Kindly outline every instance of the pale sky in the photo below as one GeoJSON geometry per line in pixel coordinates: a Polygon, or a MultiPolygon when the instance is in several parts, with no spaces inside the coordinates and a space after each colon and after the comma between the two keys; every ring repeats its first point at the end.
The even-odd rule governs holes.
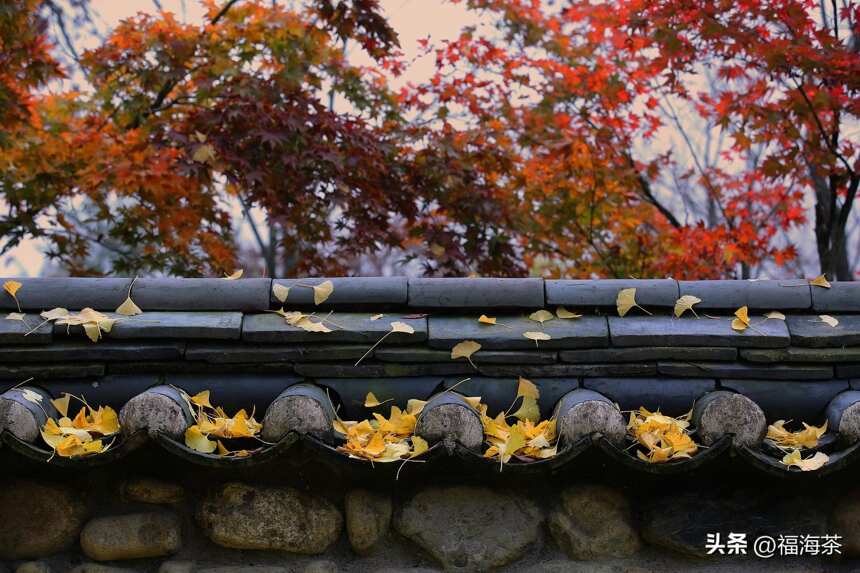
{"type": "MultiPolygon", "coordinates": [[[[381,0],[380,3],[391,25],[399,34],[402,50],[407,60],[411,60],[419,53],[418,40],[430,36],[433,41],[456,37],[463,25],[475,23],[475,14],[467,12],[463,5],[433,0],[381,0]]],[[[50,272],[43,254],[44,242],[30,239],[0,257],[0,275],[35,276],[50,272]]],[[[91,4],[100,28],[106,30],[115,26],[118,22],[139,12],[153,13],[156,9],[152,0],[92,0],[91,4]]],[[[161,7],[188,22],[200,22],[204,11],[197,0],[160,0],[161,7]]],[[[434,62],[431,56],[416,61],[399,79],[391,81],[395,87],[410,81],[418,82],[432,73],[434,62]]],[[[79,49],[96,46],[99,39],[92,37],[81,37],[77,43],[79,49]]],[[[355,63],[362,64],[367,62],[366,57],[357,49],[349,53],[355,63]]],[[[241,212],[236,217],[237,222],[241,220],[241,212]]],[[[240,231],[244,237],[246,228],[240,231]]]]}

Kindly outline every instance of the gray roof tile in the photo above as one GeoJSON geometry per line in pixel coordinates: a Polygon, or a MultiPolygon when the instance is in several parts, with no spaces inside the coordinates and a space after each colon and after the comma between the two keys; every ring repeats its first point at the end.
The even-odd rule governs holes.
{"type": "Polygon", "coordinates": [[[47,379],[64,379],[102,376],[105,372],[104,364],[94,363],[54,363],[52,364],[6,364],[0,365],[0,380],[12,380],[20,382],[33,377],[33,383],[38,385],[47,379]]]}
{"type": "Polygon", "coordinates": [[[425,318],[405,318],[397,314],[388,314],[377,320],[371,320],[371,313],[328,313],[318,314],[315,320],[326,317],[327,323],[332,332],[326,333],[309,332],[288,324],[282,317],[274,313],[245,314],[242,336],[243,340],[250,342],[281,343],[349,343],[366,344],[368,349],[391,329],[391,323],[397,321],[413,326],[414,334],[396,333],[387,336],[382,344],[410,344],[419,343],[427,339],[427,323],[425,318]]]}
{"type": "Polygon", "coordinates": [[[820,380],[831,379],[835,376],[832,366],[816,365],[770,365],[717,362],[658,362],[658,372],[663,375],[678,377],[734,378],[743,379],[790,380],[800,381],[805,380],[820,380]]]}
{"type": "MultiPolygon", "coordinates": [[[[102,311],[113,311],[126,299],[132,278],[63,278],[15,278],[22,286],[17,293],[17,297],[23,309],[38,312],[61,306],[70,310],[79,310],[87,307],[102,311]]],[[[0,310],[16,310],[15,301],[4,293],[0,298],[0,310]]]]}
{"type": "Polygon", "coordinates": [[[410,278],[408,282],[408,306],[419,308],[463,308],[488,309],[494,307],[525,308],[540,308],[544,306],[544,280],[539,278],[508,279],[494,278],[410,278]]]}
{"type": "MultiPolygon", "coordinates": [[[[273,284],[279,284],[290,288],[285,304],[287,306],[314,306],[314,292],[312,288],[297,285],[308,285],[315,286],[327,280],[331,281],[334,288],[328,299],[321,304],[319,308],[339,307],[354,305],[405,305],[407,301],[407,277],[334,277],[332,278],[283,279],[275,279],[273,284]]],[[[271,304],[274,309],[283,305],[271,293],[271,304]]]]}
{"type": "Polygon", "coordinates": [[[154,278],[152,279],[140,279],[135,282],[132,293],[132,298],[139,307],[145,311],[242,311],[249,312],[267,310],[270,304],[271,279],[255,278],[228,280],[217,278],[190,279],[184,278],[154,278]]]}
{"type": "Polygon", "coordinates": [[[655,363],[619,363],[615,364],[564,364],[515,366],[509,365],[495,365],[485,366],[479,365],[479,370],[482,375],[494,377],[509,376],[542,377],[592,377],[615,376],[644,376],[655,375],[657,372],[655,363]]]}
{"type": "Polygon", "coordinates": [[[673,307],[678,297],[678,283],[673,279],[652,279],[648,280],[628,279],[586,280],[562,280],[546,280],[546,299],[547,305],[567,305],[577,307],[615,307],[618,294],[621,290],[628,288],[636,288],[636,301],[644,307],[673,307]]]}
{"type": "Polygon", "coordinates": [[[860,345],[860,315],[839,315],[835,317],[840,322],[837,326],[833,327],[825,323],[816,315],[791,315],[786,318],[793,345],[816,348],[850,346],[860,345]]]}
{"type": "Polygon", "coordinates": [[[683,414],[691,409],[695,401],[716,388],[716,380],[692,379],[638,378],[595,378],[583,380],[583,387],[600,392],[619,404],[622,410],[632,410],[643,406],[651,410],[659,409],[665,414],[675,416],[683,414]]]}
{"type": "Polygon", "coordinates": [[[102,341],[93,344],[90,340],[82,341],[64,338],[50,345],[13,348],[0,347],[0,362],[52,362],[76,360],[97,362],[182,359],[186,342],[124,342],[102,341]]]}
{"type": "Polygon", "coordinates": [[[698,309],[737,309],[743,306],[759,310],[802,310],[811,308],[810,286],[803,280],[739,280],[735,281],[717,280],[703,280],[701,281],[679,281],[680,295],[693,295],[703,300],[694,307],[698,309]]]}
{"type": "Polygon", "coordinates": [[[783,347],[789,345],[789,335],[784,321],[774,320],[754,319],[752,327],[743,332],[738,332],[732,329],[730,316],[713,319],[703,318],[683,317],[679,319],[665,316],[626,317],[609,317],[609,328],[613,346],[716,346],[739,347],[783,347]]]}
{"type": "Polygon", "coordinates": [[[737,352],[736,348],[720,347],[639,347],[573,350],[559,351],[559,358],[562,362],[581,363],[585,364],[596,363],[635,362],[665,360],[702,360],[729,361],[737,359],[737,352]]]}
{"type": "MultiPolygon", "coordinates": [[[[550,364],[556,362],[556,353],[551,351],[498,351],[481,349],[470,357],[475,364],[550,364]]],[[[374,357],[379,360],[389,362],[408,362],[415,363],[452,361],[448,350],[438,350],[421,347],[403,347],[401,348],[382,348],[374,351],[374,357]]],[[[466,361],[463,357],[457,361],[466,361]]]]}
{"type": "Polygon", "coordinates": [[[725,379],[720,381],[720,387],[736,391],[753,400],[763,409],[769,423],[778,419],[793,420],[793,424],[789,425],[789,429],[802,429],[801,422],[820,424],[824,419],[824,410],[831,399],[841,392],[850,389],[847,380],[834,380],[809,382],[795,381],[749,380],[737,380],[725,379]]]}
{"type": "Polygon", "coordinates": [[[267,345],[243,343],[233,344],[228,343],[190,342],[186,350],[186,359],[191,360],[200,360],[213,363],[293,362],[315,361],[326,360],[355,360],[361,357],[367,350],[369,346],[353,345],[321,344],[317,345],[287,345],[283,344],[267,345]]]}
{"type": "Polygon", "coordinates": [[[24,321],[6,319],[5,316],[0,316],[0,344],[17,346],[22,345],[39,345],[51,343],[53,329],[51,324],[44,322],[42,318],[37,314],[27,314],[24,321]]]}
{"type": "Polygon", "coordinates": [[[295,363],[294,368],[297,374],[314,378],[332,377],[337,378],[372,377],[438,376],[457,375],[468,375],[476,372],[468,362],[428,363],[416,364],[364,362],[355,367],[353,362],[341,363],[328,362],[319,364],[309,363],[295,363]]]}
{"type": "Polygon", "coordinates": [[[429,344],[431,348],[449,349],[463,340],[473,340],[481,344],[483,348],[490,350],[580,348],[606,347],[608,343],[608,333],[605,317],[587,316],[577,319],[554,319],[541,324],[521,315],[519,316],[497,316],[498,325],[490,325],[478,323],[477,316],[469,317],[430,316],[429,321],[429,344]],[[524,333],[531,331],[543,331],[552,336],[551,340],[535,342],[524,337],[524,333]]]}
{"type": "Polygon", "coordinates": [[[850,348],[811,348],[790,347],[779,349],[744,349],[739,352],[744,360],[761,363],[797,362],[806,363],[833,363],[860,362],[860,347],[850,348]]]}
{"type": "MultiPolygon", "coordinates": [[[[127,317],[112,314],[108,315],[118,319],[109,333],[102,333],[105,339],[139,339],[162,338],[191,339],[238,339],[241,331],[242,314],[238,312],[145,312],[137,316],[127,317]]],[[[57,339],[63,339],[67,333],[78,336],[85,335],[81,326],[54,325],[54,333],[57,339]]]]}
{"type": "Polygon", "coordinates": [[[822,313],[841,312],[860,312],[860,282],[856,281],[849,282],[841,281],[834,281],[829,289],[821,287],[811,287],[812,297],[812,305],[813,311],[822,313]]]}

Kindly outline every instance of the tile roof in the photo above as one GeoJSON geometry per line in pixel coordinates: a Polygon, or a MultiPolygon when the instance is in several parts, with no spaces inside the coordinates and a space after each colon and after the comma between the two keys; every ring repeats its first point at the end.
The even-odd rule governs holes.
{"type": "MultiPolygon", "coordinates": [[[[117,408],[150,385],[166,383],[193,389],[211,388],[243,407],[250,401],[263,410],[285,386],[305,379],[337,391],[347,416],[362,417],[361,401],[368,390],[391,397],[402,406],[408,398],[423,397],[470,376],[466,388],[507,409],[514,379],[525,375],[541,387],[541,414],[549,417],[558,398],[576,387],[598,391],[628,409],[642,405],[678,415],[705,392],[728,388],[752,398],[772,418],[799,418],[819,422],[829,401],[846,389],[860,389],[860,283],[834,283],[830,289],[813,287],[803,280],[722,281],[628,280],[450,279],[387,277],[327,279],[194,279],[58,278],[22,279],[18,299],[27,321],[0,320],[0,378],[11,386],[29,378],[52,393],[81,391],[117,408]],[[89,307],[121,318],[98,344],[88,341],[80,327],[45,324],[38,313],[58,306],[74,311],[89,307]],[[273,312],[282,306],[272,292],[273,283],[290,288],[284,308],[313,314],[332,328],[330,333],[306,332],[273,312]],[[621,319],[614,308],[619,290],[635,287],[637,300],[653,317],[635,309],[621,319]],[[528,317],[532,311],[563,306],[585,316],[538,323],[528,317]],[[703,300],[695,306],[700,317],[671,315],[677,297],[690,294],[703,300]],[[483,347],[469,360],[451,360],[450,348],[464,340],[475,340],[483,347]],[[742,333],[731,329],[732,312],[748,305],[753,326],[742,333]],[[144,314],[126,318],[111,314],[124,300],[130,294],[144,314]],[[395,320],[412,326],[414,334],[389,334],[357,367],[354,363],[390,331],[395,320]],[[315,306],[312,287],[330,279],[334,288],[327,300],[315,306]],[[529,331],[543,331],[552,338],[537,343],[523,335],[529,331]],[[831,314],[840,322],[834,327],[821,321],[819,313],[831,314]],[[764,312],[783,311],[787,320],[764,319],[764,312]],[[478,323],[481,313],[497,318],[496,326],[478,323]]],[[[16,301],[0,292],[0,311],[17,312],[16,301]]]]}

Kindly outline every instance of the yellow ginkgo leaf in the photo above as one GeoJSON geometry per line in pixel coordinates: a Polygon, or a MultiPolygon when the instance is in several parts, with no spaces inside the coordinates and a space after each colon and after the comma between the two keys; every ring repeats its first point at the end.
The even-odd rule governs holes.
{"type": "Polygon", "coordinates": [[[786,320],[786,316],[782,313],[778,311],[773,311],[769,312],[764,315],[766,319],[772,319],[785,321],[786,320]]]}
{"type": "Polygon", "coordinates": [[[838,326],[839,322],[835,317],[828,315],[819,315],[821,322],[825,323],[834,328],[838,326]]]}
{"type": "Polygon", "coordinates": [[[51,400],[51,402],[54,407],[61,416],[64,417],[68,416],[68,411],[70,403],[71,395],[66,392],[62,397],[51,400]]]}
{"type": "Polygon", "coordinates": [[[364,406],[370,408],[379,406],[388,402],[392,401],[394,399],[389,399],[382,401],[377,398],[373,392],[368,392],[365,399],[364,406]]]}
{"type": "Polygon", "coordinates": [[[243,269],[239,269],[229,275],[224,274],[226,275],[222,278],[225,280],[235,280],[241,278],[243,274],[243,269]]]}
{"type": "Polygon", "coordinates": [[[190,401],[194,404],[202,407],[213,408],[210,402],[210,390],[203,390],[195,395],[190,397],[190,401]]]}
{"type": "Polygon", "coordinates": [[[390,324],[391,332],[394,332],[410,334],[414,334],[415,331],[413,327],[405,323],[399,321],[395,321],[390,324]]]}
{"type": "Polygon", "coordinates": [[[815,286],[828,289],[831,288],[831,283],[827,280],[826,275],[822,274],[822,275],[808,281],[811,286],[815,286]]]}
{"type": "Polygon", "coordinates": [[[421,413],[423,409],[427,402],[422,400],[416,399],[410,399],[407,401],[406,412],[412,415],[417,415],[421,413]]]}
{"type": "Polygon", "coordinates": [[[416,457],[428,451],[429,447],[428,442],[419,436],[415,435],[411,437],[412,449],[409,455],[410,459],[416,457]]]}
{"type": "Polygon", "coordinates": [[[292,324],[294,326],[308,332],[327,333],[331,332],[331,329],[321,322],[316,322],[306,315],[301,315],[301,317],[292,324]]]}
{"type": "Polygon", "coordinates": [[[559,306],[556,310],[556,316],[560,319],[573,319],[582,317],[584,315],[567,310],[564,306],[559,306]]]}
{"type": "Polygon", "coordinates": [[[623,317],[634,307],[638,308],[647,314],[651,315],[651,313],[639,305],[635,300],[636,288],[627,288],[619,291],[616,301],[618,316],[623,317]]]}
{"type": "Polygon", "coordinates": [[[519,377],[518,381],[517,396],[528,397],[532,398],[536,400],[539,398],[540,394],[538,387],[534,383],[523,377],[519,377]]]}
{"type": "Polygon", "coordinates": [[[333,281],[327,280],[317,285],[313,286],[314,298],[314,304],[319,305],[326,301],[332,293],[334,288],[333,281]]]}
{"type": "Polygon", "coordinates": [[[827,463],[830,457],[822,452],[817,452],[810,458],[802,459],[800,451],[796,449],[782,457],[782,463],[787,466],[790,467],[794,466],[803,471],[813,471],[818,469],[827,463]]]}
{"type": "Polygon", "coordinates": [[[272,292],[276,299],[281,303],[285,303],[288,297],[290,288],[281,284],[277,283],[273,283],[272,292]]]}
{"type": "Polygon", "coordinates": [[[481,403],[481,396],[463,396],[463,400],[470,406],[473,408],[478,409],[481,403]]]}
{"type": "Polygon", "coordinates": [[[547,321],[554,319],[556,317],[552,313],[546,310],[541,309],[530,314],[528,319],[538,322],[542,324],[547,321]]]}
{"type": "Polygon", "coordinates": [[[538,344],[538,341],[544,341],[551,340],[552,336],[547,333],[538,331],[527,331],[522,334],[526,338],[535,341],[536,345],[538,344]]]}
{"type": "Polygon", "coordinates": [[[185,445],[196,451],[204,453],[211,453],[215,451],[217,447],[217,442],[210,440],[202,433],[197,425],[192,425],[185,431],[185,445]]]}
{"type": "Polygon", "coordinates": [[[129,295],[126,300],[114,311],[118,314],[126,316],[133,316],[141,314],[143,312],[136,303],[135,304],[129,295]]]}
{"type": "Polygon", "coordinates": [[[676,302],[674,308],[674,315],[677,317],[681,317],[685,311],[689,310],[698,318],[693,306],[701,302],[701,299],[692,295],[682,295],[676,302]]]}
{"type": "Polygon", "coordinates": [[[497,320],[495,317],[488,317],[487,315],[483,314],[478,318],[478,322],[482,324],[495,325],[497,320]]]}
{"type": "Polygon", "coordinates": [[[528,396],[523,396],[521,406],[517,411],[513,413],[513,416],[521,420],[529,420],[534,423],[538,422],[540,418],[540,414],[537,401],[534,397],[528,396]]]}
{"type": "Polygon", "coordinates": [[[383,318],[384,315],[380,313],[381,314],[376,314],[371,316],[370,319],[371,321],[375,321],[380,319],[383,318]]]}
{"type": "Polygon", "coordinates": [[[20,313],[21,307],[16,295],[18,291],[22,286],[22,283],[14,280],[6,280],[3,284],[3,290],[7,293],[12,297],[16,304],[17,308],[20,313]]]}
{"type": "Polygon", "coordinates": [[[22,283],[14,280],[6,280],[3,284],[3,288],[10,296],[15,297],[18,291],[22,286],[22,283]]]}
{"type": "Polygon", "coordinates": [[[28,389],[21,390],[21,393],[23,398],[28,401],[37,404],[41,404],[43,397],[42,395],[32,390],[28,389]]]}
{"type": "Polygon", "coordinates": [[[60,307],[57,307],[48,311],[44,311],[39,315],[45,320],[57,320],[67,318],[70,314],[68,310],[60,307]]]}
{"type": "Polygon", "coordinates": [[[455,360],[459,358],[466,358],[473,366],[475,366],[471,359],[473,354],[481,349],[481,344],[475,341],[470,340],[466,340],[455,345],[452,349],[451,354],[451,358],[455,360]]]}
{"type": "Polygon", "coordinates": [[[93,342],[97,342],[101,337],[101,330],[98,323],[92,322],[85,322],[82,326],[87,337],[93,342]]]}
{"type": "Polygon", "coordinates": [[[731,322],[731,328],[739,332],[745,331],[750,325],[750,320],[748,314],[748,306],[743,306],[737,310],[734,314],[736,318],[731,322]]]}
{"type": "Polygon", "coordinates": [[[10,320],[25,321],[26,316],[24,313],[12,312],[8,314],[7,314],[5,318],[6,320],[10,320]]]}

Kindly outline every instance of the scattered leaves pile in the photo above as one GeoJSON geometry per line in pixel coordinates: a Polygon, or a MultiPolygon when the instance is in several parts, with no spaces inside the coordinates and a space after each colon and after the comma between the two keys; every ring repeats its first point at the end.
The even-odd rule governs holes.
{"type": "Polygon", "coordinates": [[[479,403],[477,407],[481,417],[485,441],[489,446],[483,455],[488,458],[497,458],[502,465],[515,459],[524,463],[554,457],[557,453],[556,419],[541,420],[538,406],[539,390],[537,386],[527,379],[520,377],[518,381],[517,396],[513,405],[520,401],[520,407],[512,414],[501,412],[492,418],[487,413],[487,404],[479,403]],[[516,418],[513,424],[508,423],[508,418],[516,418]]]}
{"type": "Polygon", "coordinates": [[[661,414],[659,410],[652,412],[641,406],[638,411],[631,411],[627,428],[628,434],[639,447],[636,452],[638,458],[649,463],[662,463],[680,459],[687,459],[697,452],[698,446],[690,436],[690,420],[692,416],[692,410],[686,414],[678,417],[672,417],[661,414]]]}
{"type": "MultiPolygon", "coordinates": [[[[392,404],[388,418],[376,412],[372,414],[373,418],[360,421],[345,421],[340,419],[334,420],[333,427],[336,432],[346,442],[338,450],[352,458],[368,460],[372,462],[386,463],[415,458],[429,449],[428,443],[422,438],[414,434],[418,416],[423,409],[426,402],[419,400],[409,400],[405,412],[392,404]]],[[[368,408],[375,408],[389,401],[380,402],[371,391],[366,397],[364,406],[368,408]]]]}
{"type": "Polygon", "coordinates": [[[822,426],[815,426],[802,422],[803,430],[792,432],[785,428],[786,420],[778,420],[768,427],[766,438],[782,451],[786,452],[781,462],[788,467],[796,467],[803,471],[812,471],[821,467],[830,459],[824,452],[817,452],[807,459],[803,459],[800,449],[812,449],[818,446],[819,440],[827,431],[828,425],[826,421],[822,426]]]}
{"type": "MultiPolygon", "coordinates": [[[[71,458],[98,454],[107,451],[114,442],[114,438],[106,444],[105,439],[116,435],[120,429],[117,413],[110,407],[100,406],[95,410],[83,399],[67,393],[62,397],[51,401],[60,416],[59,420],[49,417],[40,432],[45,443],[53,449],[55,455],[71,458]],[[69,417],[70,398],[78,400],[82,405],[73,419],[69,417]]],[[[23,390],[24,398],[41,406],[42,396],[30,390],[23,390]]]]}
{"type": "Polygon", "coordinates": [[[224,445],[223,440],[249,438],[262,441],[257,437],[263,425],[254,418],[254,412],[249,416],[245,409],[240,409],[232,418],[220,407],[213,407],[210,401],[210,390],[204,390],[192,397],[180,389],[181,396],[185,399],[194,415],[195,423],[188,428],[185,433],[185,444],[190,448],[203,453],[212,454],[228,457],[246,457],[255,451],[242,448],[234,450],[229,449],[224,445]]]}

